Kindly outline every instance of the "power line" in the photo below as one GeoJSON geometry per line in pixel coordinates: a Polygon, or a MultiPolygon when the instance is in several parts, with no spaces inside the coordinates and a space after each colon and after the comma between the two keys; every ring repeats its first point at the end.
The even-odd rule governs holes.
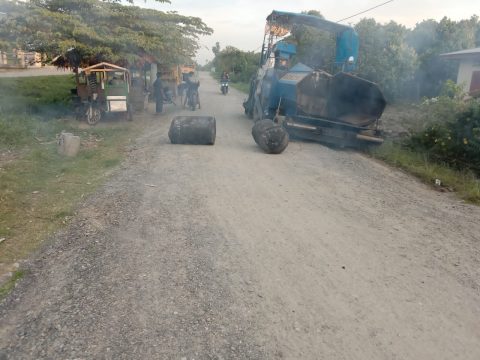
{"type": "Polygon", "coordinates": [[[360,15],[377,8],[385,5],[394,1],[395,0],[390,0],[388,1],[387,1],[378,5],[363,11],[337,21],[338,22],[344,21],[354,17],[360,15]]]}

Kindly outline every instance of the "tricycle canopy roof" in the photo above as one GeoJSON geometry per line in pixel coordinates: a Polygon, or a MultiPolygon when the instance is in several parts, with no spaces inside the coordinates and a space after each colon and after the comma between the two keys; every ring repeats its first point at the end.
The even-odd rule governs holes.
{"type": "Polygon", "coordinates": [[[317,16],[273,10],[271,14],[267,18],[267,27],[266,32],[274,31],[279,32],[278,36],[283,36],[290,32],[292,27],[297,24],[310,26],[316,28],[334,33],[341,33],[347,30],[352,30],[352,28],[348,26],[325,20],[317,16]]]}
{"type": "Polygon", "coordinates": [[[124,72],[129,73],[129,70],[125,68],[109,63],[105,62],[101,62],[101,63],[96,64],[83,69],[83,71],[87,74],[93,72],[115,72],[120,71],[124,72]]]}

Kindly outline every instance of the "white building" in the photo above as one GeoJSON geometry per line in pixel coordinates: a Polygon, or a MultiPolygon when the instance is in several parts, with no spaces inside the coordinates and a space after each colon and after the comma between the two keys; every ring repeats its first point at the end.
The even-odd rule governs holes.
{"type": "Polygon", "coordinates": [[[458,60],[460,61],[457,79],[457,84],[463,87],[465,91],[471,95],[480,95],[480,47],[449,53],[441,54],[440,57],[447,59],[458,60]]]}

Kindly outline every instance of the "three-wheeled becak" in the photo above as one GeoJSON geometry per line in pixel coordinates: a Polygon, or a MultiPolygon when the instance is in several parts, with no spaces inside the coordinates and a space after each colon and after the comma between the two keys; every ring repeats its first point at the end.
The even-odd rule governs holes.
{"type": "Polygon", "coordinates": [[[130,101],[130,91],[131,83],[130,72],[125,68],[109,63],[104,62],[85,68],[76,76],[75,102],[75,111],[78,118],[86,120],[88,124],[93,125],[97,123],[108,114],[121,114],[128,120],[133,120],[132,113],[132,107],[130,101]]]}

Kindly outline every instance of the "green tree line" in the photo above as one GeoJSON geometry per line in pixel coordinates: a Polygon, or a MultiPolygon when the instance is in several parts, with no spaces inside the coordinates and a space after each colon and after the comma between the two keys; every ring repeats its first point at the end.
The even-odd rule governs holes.
{"type": "Polygon", "coordinates": [[[418,23],[412,30],[392,21],[386,24],[380,24],[372,19],[363,19],[355,26],[360,38],[359,73],[364,76],[379,83],[390,100],[395,100],[437,96],[446,80],[456,80],[458,66],[457,62],[440,58],[439,55],[443,53],[457,51],[480,46],[480,22],[478,16],[474,15],[470,19],[455,21],[445,17],[439,21],[427,20],[418,23]]]}
{"type": "Polygon", "coordinates": [[[213,60],[207,65],[207,68],[214,68],[218,77],[224,71],[229,73],[231,81],[243,83],[247,83],[258,67],[260,59],[260,53],[256,53],[252,51],[243,51],[231,46],[227,46],[222,50],[218,41],[212,49],[215,56],[213,60]]]}

